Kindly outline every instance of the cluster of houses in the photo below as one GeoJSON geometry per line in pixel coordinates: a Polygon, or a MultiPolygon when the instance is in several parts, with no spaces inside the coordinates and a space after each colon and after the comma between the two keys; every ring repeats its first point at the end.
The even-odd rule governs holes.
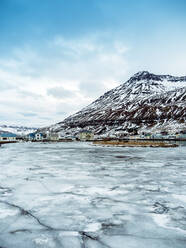
{"type": "Polygon", "coordinates": [[[175,134],[169,134],[168,132],[152,133],[144,133],[133,135],[128,135],[124,137],[121,137],[117,135],[107,135],[109,136],[94,135],[92,131],[87,130],[83,130],[74,135],[75,136],[70,135],[64,136],[59,133],[51,132],[45,133],[32,133],[28,135],[27,136],[27,140],[32,141],[73,141],[77,140],[82,141],[90,141],[102,139],[116,139],[120,138],[125,139],[132,139],[136,140],[140,139],[142,140],[146,139],[153,140],[186,140],[186,130],[180,132],[175,134]]]}
{"type": "Polygon", "coordinates": [[[15,142],[21,139],[25,141],[30,141],[34,142],[41,141],[76,141],[74,140],[81,141],[90,141],[102,139],[127,139],[142,140],[146,139],[153,140],[186,140],[186,130],[183,130],[179,132],[174,134],[170,134],[167,132],[163,131],[159,133],[151,133],[143,132],[140,134],[132,135],[128,136],[128,135],[124,137],[117,134],[114,135],[114,134],[106,136],[94,135],[92,131],[86,130],[82,130],[77,133],[77,134],[73,136],[69,134],[70,135],[63,136],[62,134],[55,132],[45,132],[47,133],[37,132],[31,133],[23,137],[20,137],[12,133],[5,132],[1,133],[0,134],[0,143],[8,143],[15,142]]]}
{"type": "Polygon", "coordinates": [[[182,131],[181,131],[174,134],[169,134],[168,132],[164,131],[163,131],[159,133],[146,133],[144,132],[139,135],[129,136],[130,139],[142,139],[159,140],[186,140],[186,130],[182,131]]]}
{"type": "Polygon", "coordinates": [[[70,135],[66,136],[62,136],[60,133],[54,132],[48,132],[44,133],[40,132],[31,133],[26,136],[25,139],[29,141],[73,141],[77,140],[84,141],[89,141],[94,140],[94,135],[91,131],[87,130],[83,130],[78,133],[78,134],[74,136],[70,135]]]}

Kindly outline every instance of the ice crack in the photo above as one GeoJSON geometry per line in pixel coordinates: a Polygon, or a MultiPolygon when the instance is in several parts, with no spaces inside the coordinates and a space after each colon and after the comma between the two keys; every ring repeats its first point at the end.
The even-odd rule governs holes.
{"type": "Polygon", "coordinates": [[[30,212],[31,211],[26,210],[23,208],[15,204],[7,202],[8,201],[4,201],[0,200],[0,203],[3,203],[11,207],[13,207],[19,209],[21,215],[26,215],[31,217],[36,220],[39,224],[49,230],[54,230],[56,229],[44,223],[37,217],[30,212]]]}

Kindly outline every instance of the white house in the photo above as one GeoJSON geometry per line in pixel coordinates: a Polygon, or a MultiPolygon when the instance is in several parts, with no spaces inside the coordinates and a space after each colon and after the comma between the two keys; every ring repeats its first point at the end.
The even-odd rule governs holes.
{"type": "Polygon", "coordinates": [[[56,132],[51,132],[47,134],[47,139],[53,141],[58,141],[59,139],[59,134],[56,132]]]}
{"type": "Polygon", "coordinates": [[[45,139],[44,138],[42,133],[35,133],[35,140],[37,141],[45,139]]]}
{"type": "Polygon", "coordinates": [[[87,141],[92,140],[94,139],[94,135],[91,131],[87,130],[83,130],[79,132],[78,136],[79,140],[83,141],[87,141]]]}

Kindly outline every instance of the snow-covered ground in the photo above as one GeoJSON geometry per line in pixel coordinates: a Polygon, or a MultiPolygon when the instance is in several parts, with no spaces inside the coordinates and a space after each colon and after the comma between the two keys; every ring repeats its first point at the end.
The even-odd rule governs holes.
{"type": "Polygon", "coordinates": [[[0,168],[0,247],[7,248],[35,248],[39,247],[50,248],[132,248],[186,248],[186,145],[175,148],[130,148],[94,146],[89,143],[73,143],[56,143],[47,144],[41,143],[21,143],[5,145],[0,148],[1,157],[0,168]]]}

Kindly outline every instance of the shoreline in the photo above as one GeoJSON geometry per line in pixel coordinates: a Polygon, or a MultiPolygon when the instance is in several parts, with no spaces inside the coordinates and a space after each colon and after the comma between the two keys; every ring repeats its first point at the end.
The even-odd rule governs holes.
{"type": "Polygon", "coordinates": [[[20,141],[0,141],[0,145],[3,144],[18,143],[20,141]]]}
{"type": "Polygon", "coordinates": [[[124,139],[120,140],[118,139],[98,140],[88,140],[84,141],[80,140],[73,140],[65,139],[63,140],[49,140],[21,141],[21,142],[17,140],[18,141],[0,141],[0,147],[2,143],[3,144],[22,143],[29,143],[27,142],[36,143],[58,143],[85,142],[89,142],[93,144],[94,145],[115,146],[126,147],[178,147],[179,145],[172,142],[182,142],[186,141],[186,140],[175,140],[169,139],[165,140],[143,139],[124,139]]]}
{"type": "Polygon", "coordinates": [[[180,145],[168,143],[163,141],[159,142],[160,141],[153,141],[135,140],[131,140],[121,141],[113,140],[111,141],[94,141],[93,144],[96,145],[112,146],[127,147],[161,147],[166,148],[177,147],[180,145]]]}

